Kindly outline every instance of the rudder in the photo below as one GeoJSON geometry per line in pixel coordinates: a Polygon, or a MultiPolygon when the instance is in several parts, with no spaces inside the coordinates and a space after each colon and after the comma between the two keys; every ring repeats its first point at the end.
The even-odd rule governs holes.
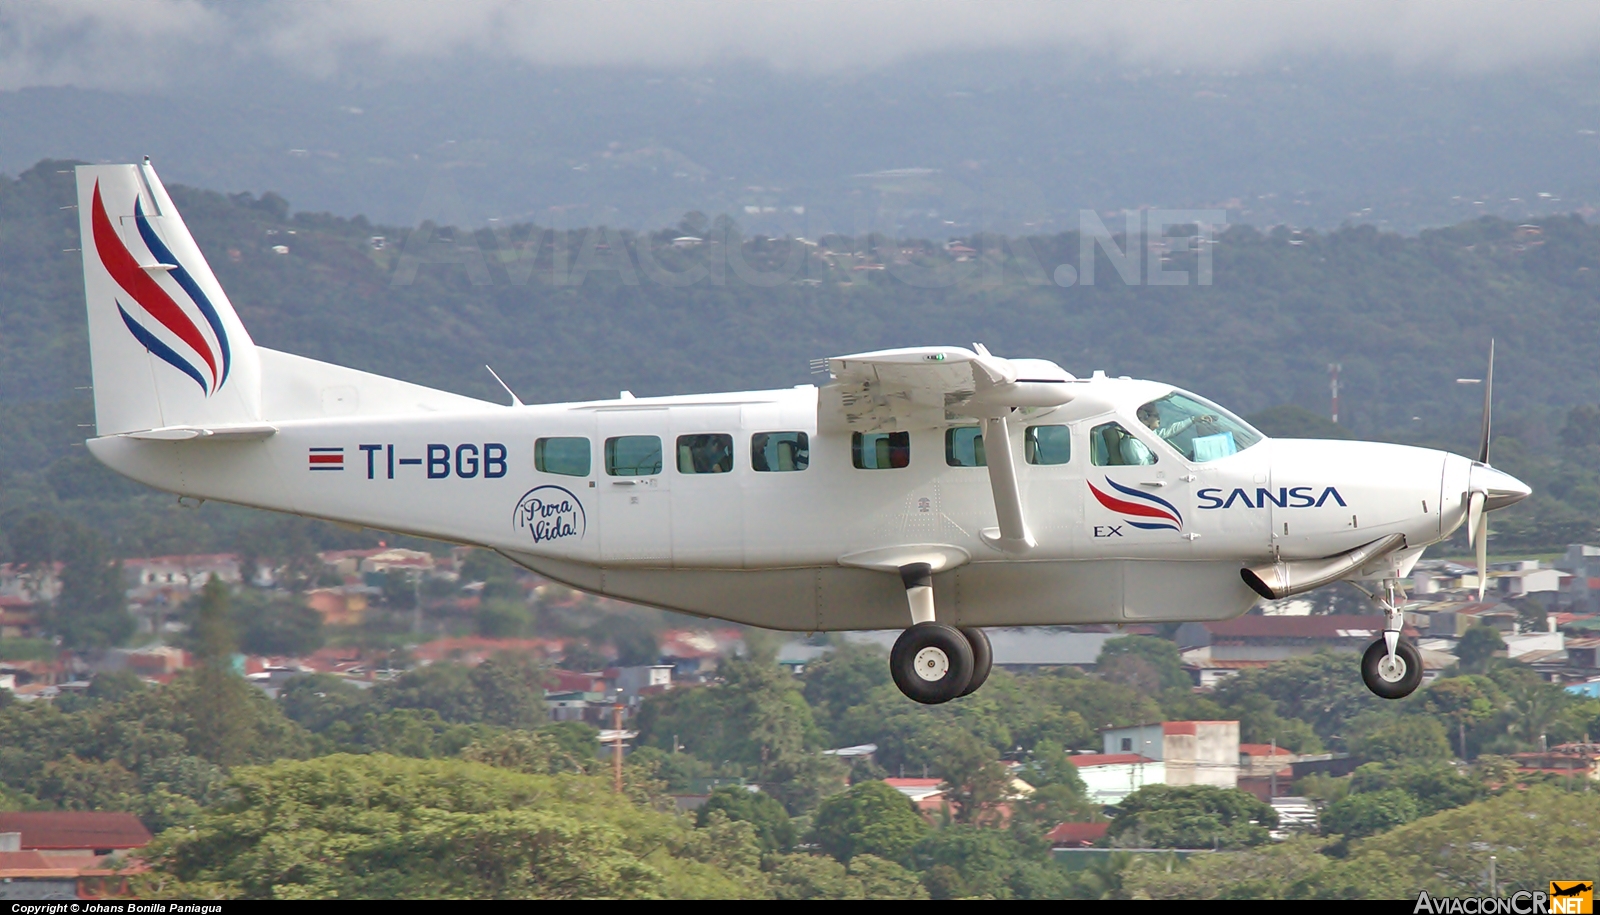
{"type": "Polygon", "coordinates": [[[100,436],[180,426],[223,426],[260,421],[260,365],[254,345],[147,159],[142,165],[80,166],[76,169],[97,431],[100,436]]]}

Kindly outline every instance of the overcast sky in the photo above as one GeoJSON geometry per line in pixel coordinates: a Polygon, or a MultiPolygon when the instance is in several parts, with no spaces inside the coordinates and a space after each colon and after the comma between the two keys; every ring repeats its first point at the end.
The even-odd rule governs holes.
{"type": "Polygon", "coordinates": [[[273,63],[316,78],[466,58],[545,65],[628,65],[673,68],[743,59],[806,73],[871,68],[916,55],[955,50],[1050,50],[1091,54],[1135,64],[1232,70],[1327,53],[1398,64],[1478,71],[1548,65],[1600,54],[1600,3],[1442,0],[1361,3],[1353,0],[1206,0],[1202,2],[1127,0],[1052,0],[1048,2],[959,2],[955,0],[685,0],[642,0],[514,2],[507,0],[387,0],[383,2],[259,0],[222,4],[195,0],[43,0],[0,5],[0,90],[53,84],[105,88],[159,88],[247,64],[273,63]]]}

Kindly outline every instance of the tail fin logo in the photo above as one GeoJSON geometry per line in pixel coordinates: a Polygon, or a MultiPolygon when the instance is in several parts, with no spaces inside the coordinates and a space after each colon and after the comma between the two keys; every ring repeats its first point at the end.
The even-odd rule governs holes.
{"type": "Polygon", "coordinates": [[[1128,524],[1139,529],[1180,531],[1183,523],[1180,511],[1170,502],[1152,494],[1139,491],[1119,484],[1107,477],[1105,482],[1116,491],[1139,501],[1132,501],[1114,496],[1100,490],[1092,482],[1088,485],[1096,499],[1105,508],[1123,515],[1128,524]]]}
{"type": "Polygon", "coordinates": [[[134,202],[134,220],[140,240],[153,260],[144,266],[127,246],[106,212],[98,181],[93,192],[91,222],[95,248],[109,275],[127,296],[127,305],[120,296],[114,301],[122,320],[136,340],[154,355],[194,380],[209,397],[227,381],[232,362],[228,337],[218,311],[189,272],[157,234],[137,197],[134,202]],[[152,274],[165,273],[177,288],[170,289],[152,274]],[[202,321],[211,334],[201,330],[202,321]]]}

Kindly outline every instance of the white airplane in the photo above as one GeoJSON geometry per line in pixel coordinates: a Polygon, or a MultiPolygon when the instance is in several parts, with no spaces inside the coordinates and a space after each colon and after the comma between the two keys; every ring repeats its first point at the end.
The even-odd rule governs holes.
{"type": "Polygon", "coordinates": [[[897,684],[914,701],[937,704],[972,692],[986,680],[992,655],[981,627],[1223,620],[1243,614],[1260,598],[1285,598],[1341,579],[1359,584],[1386,613],[1386,631],[1364,654],[1361,676],[1377,695],[1407,696],[1423,677],[1418,650],[1401,638],[1400,583],[1426,548],[1467,522],[1483,578],[1486,513],[1526,498],[1529,487],[1488,465],[1488,393],[1480,458],[1368,441],[1271,440],[1223,408],[1164,383],[1124,378],[1076,378],[1048,360],[997,358],[981,346],[895,349],[827,359],[831,380],[823,387],[538,405],[498,405],[260,347],[252,342],[147,159],[141,165],[79,166],[77,177],[96,414],[91,453],[116,472],[165,491],[493,549],[522,566],[572,587],[633,602],[774,629],[814,631],[904,628],[889,661],[897,684]]]}

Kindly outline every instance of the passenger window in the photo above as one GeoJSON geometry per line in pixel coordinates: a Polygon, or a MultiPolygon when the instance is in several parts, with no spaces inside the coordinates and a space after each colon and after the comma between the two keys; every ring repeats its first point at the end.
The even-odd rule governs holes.
{"type": "Polygon", "coordinates": [[[1069,463],[1070,458],[1070,429],[1064,425],[1027,426],[1024,439],[1026,463],[1040,465],[1057,465],[1069,463]]]}
{"type": "Polygon", "coordinates": [[[751,444],[751,458],[753,470],[760,472],[778,472],[801,471],[807,469],[809,462],[809,446],[807,432],[772,432],[753,434],[751,444]]]}
{"type": "Polygon", "coordinates": [[[908,466],[910,454],[909,433],[905,432],[888,433],[854,433],[852,439],[852,462],[857,469],[877,469],[904,468],[908,466]]]}
{"type": "Polygon", "coordinates": [[[1114,466],[1147,465],[1156,463],[1157,459],[1148,446],[1125,430],[1120,424],[1114,422],[1095,426],[1090,435],[1091,449],[1091,463],[1096,466],[1114,466]]]}
{"type": "Polygon", "coordinates": [[[691,474],[726,473],[732,470],[733,462],[732,437],[725,434],[699,434],[679,436],[677,440],[677,466],[680,473],[691,474]]]}
{"type": "Polygon", "coordinates": [[[982,428],[978,426],[961,426],[947,429],[945,440],[945,453],[947,465],[955,467],[979,467],[986,466],[986,456],[982,428]]]}
{"type": "Polygon", "coordinates": [[[622,436],[605,439],[605,457],[607,474],[614,476],[640,476],[660,474],[663,466],[661,440],[655,436],[622,436]]]}
{"type": "Polygon", "coordinates": [[[574,476],[589,476],[591,462],[590,439],[581,437],[537,438],[534,451],[536,471],[547,473],[574,476]]]}

